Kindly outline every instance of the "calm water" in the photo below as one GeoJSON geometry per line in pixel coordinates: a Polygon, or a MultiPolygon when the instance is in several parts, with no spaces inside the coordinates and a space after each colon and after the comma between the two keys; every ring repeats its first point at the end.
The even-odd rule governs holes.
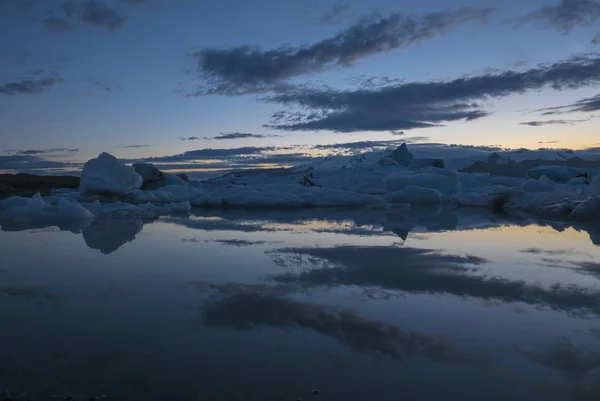
{"type": "Polygon", "coordinates": [[[322,210],[302,212],[196,212],[191,216],[167,217],[151,221],[108,219],[98,220],[86,227],[2,227],[0,234],[0,389],[31,392],[40,395],[108,396],[109,400],[327,400],[600,400],[600,236],[597,231],[494,216],[478,211],[422,210],[408,213],[322,210]]]}

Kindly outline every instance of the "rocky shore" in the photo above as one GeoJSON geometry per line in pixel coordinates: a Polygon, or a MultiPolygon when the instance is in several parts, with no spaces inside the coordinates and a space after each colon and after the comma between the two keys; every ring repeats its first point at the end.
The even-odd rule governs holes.
{"type": "Polygon", "coordinates": [[[51,190],[57,188],[78,188],[80,181],[79,177],[69,176],[41,176],[29,174],[0,174],[0,200],[12,196],[19,196],[30,197],[39,192],[43,196],[49,195],[51,190]]]}

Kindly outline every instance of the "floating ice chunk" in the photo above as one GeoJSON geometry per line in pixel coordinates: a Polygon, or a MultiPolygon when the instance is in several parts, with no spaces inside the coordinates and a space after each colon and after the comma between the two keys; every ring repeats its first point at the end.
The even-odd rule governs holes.
{"type": "Polygon", "coordinates": [[[26,204],[21,204],[4,210],[1,217],[2,221],[23,222],[35,221],[54,222],[59,222],[62,220],[84,220],[91,219],[95,216],[89,210],[77,203],[68,201],[64,199],[59,199],[56,204],[52,204],[45,201],[39,193],[29,199],[25,198],[29,202],[26,204]]]}
{"type": "Polygon", "coordinates": [[[595,196],[588,199],[578,204],[569,215],[568,217],[573,220],[578,221],[589,223],[593,223],[600,222],[600,196],[595,196]]]}
{"type": "Polygon", "coordinates": [[[13,207],[29,205],[31,200],[31,198],[22,197],[18,196],[12,196],[0,201],[0,210],[8,209],[13,207]]]}
{"type": "Polygon", "coordinates": [[[378,162],[379,165],[386,166],[398,166],[399,164],[398,162],[390,157],[387,157],[380,159],[378,162]]]}
{"type": "Polygon", "coordinates": [[[530,169],[527,173],[527,176],[531,178],[539,178],[544,175],[548,177],[551,180],[557,182],[565,182],[571,179],[588,175],[587,171],[584,169],[565,166],[539,166],[530,169]]]}
{"type": "Polygon", "coordinates": [[[141,176],[143,180],[143,185],[151,182],[159,181],[163,180],[164,176],[163,174],[157,167],[150,163],[135,163],[131,165],[137,173],[141,176]]]}
{"type": "Polygon", "coordinates": [[[429,166],[439,168],[444,168],[445,164],[443,160],[441,159],[429,158],[426,158],[422,159],[415,159],[411,162],[410,167],[418,169],[429,166]]]}
{"type": "Polygon", "coordinates": [[[160,216],[162,215],[179,214],[188,213],[191,209],[191,203],[186,201],[187,202],[172,203],[164,205],[157,206],[150,203],[143,204],[137,206],[138,212],[139,214],[160,216]]]}
{"type": "Polygon", "coordinates": [[[106,204],[95,210],[98,215],[126,216],[130,217],[137,216],[157,216],[181,213],[186,213],[191,210],[191,206],[190,202],[186,201],[184,202],[170,203],[162,205],[155,205],[148,203],[138,205],[122,202],[118,202],[106,204]]]}
{"type": "Polygon", "coordinates": [[[408,149],[406,143],[404,143],[396,149],[390,153],[389,157],[394,160],[399,164],[403,166],[409,166],[415,157],[412,154],[408,149]]]}
{"type": "Polygon", "coordinates": [[[107,153],[101,153],[97,158],[92,159],[85,163],[82,172],[79,191],[83,194],[127,194],[141,187],[143,180],[141,176],[130,166],[126,166],[115,157],[107,153]]]}
{"type": "Polygon", "coordinates": [[[440,192],[434,189],[415,186],[409,186],[401,190],[388,193],[386,196],[386,200],[391,203],[442,203],[442,197],[440,192]]]}
{"type": "Polygon", "coordinates": [[[590,182],[589,187],[586,192],[588,196],[600,196],[600,175],[593,177],[590,182]]]}
{"type": "Polygon", "coordinates": [[[529,179],[523,182],[520,187],[524,190],[530,192],[552,192],[554,187],[556,183],[549,179],[546,175],[542,175],[539,179],[529,179]]]}
{"type": "Polygon", "coordinates": [[[398,191],[410,186],[417,186],[427,188],[435,189],[441,193],[446,194],[452,194],[457,192],[460,187],[457,172],[453,170],[447,170],[430,167],[426,167],[418,172],[412,171],[404,171],[388,175],[385,180],[386,186],[389,191],[398,191]]]}
{"type": "Polygon", "coordinates": [[[450,201],[456,205],[466,207],[487,207],[491,205],[496,197],[493,195],[487,193],[475,192],[464,192],[462,191],[455,194],[450,197],[450,201]]]}

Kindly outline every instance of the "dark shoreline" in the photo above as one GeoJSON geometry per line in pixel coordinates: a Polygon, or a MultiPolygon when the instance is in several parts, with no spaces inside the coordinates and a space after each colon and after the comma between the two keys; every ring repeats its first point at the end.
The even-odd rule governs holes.
{"type": "Polygon", "coordinates": [[[66,188],[74,189],[79,188],[80,178],[73,176],[53,176],[26,174],[21,173],[17,174],[0,174],[0,200],[12,196],[19,196],[30,197],[38,193],[44,196],[50,195],[51,189],[66,188]]]}

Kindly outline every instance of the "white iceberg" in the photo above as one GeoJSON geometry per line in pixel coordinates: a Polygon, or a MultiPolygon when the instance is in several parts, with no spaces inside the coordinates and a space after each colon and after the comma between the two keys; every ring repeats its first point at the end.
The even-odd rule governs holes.
{"type": "Polygon", "coordinates": [[[115,157],[107,153],[101,153],[97,158],[92,159],[85,163],[81,176],[80,186],[79,190],[81,194],[127,194],[141,187],[143,182],[142,178],[133,168],[124,164],[115,157]]]}
{"type": "Polygon", "coordinates": [[[89,220],[94,218],[94,215],[87,209],[77,202],[70,202],[64,199],[60,199],[55,203],[50,203],[45,201],[39,193],[30,198],[17,199],[15,196],[11,201],[12,207],[3,211],[0,217],[0,221],[4,222],[8,221],[13,222],[22,222],[41,221],[50,223],[55,222],[60,222],[66,220],[89,220]]]}

